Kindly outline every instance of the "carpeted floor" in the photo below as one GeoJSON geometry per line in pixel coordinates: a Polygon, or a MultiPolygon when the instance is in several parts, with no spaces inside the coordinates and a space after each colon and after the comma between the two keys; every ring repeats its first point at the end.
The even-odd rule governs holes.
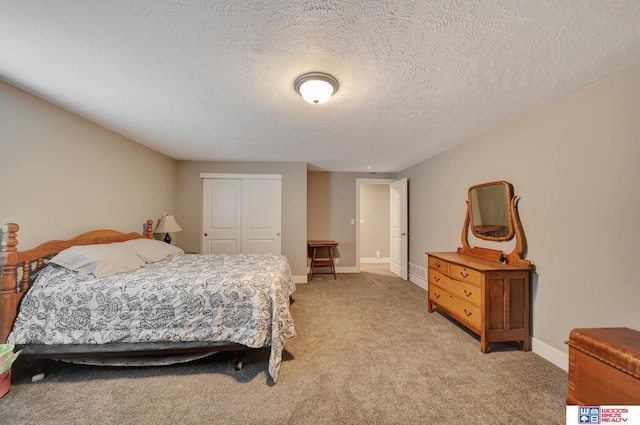
{"type": "Polygon", "coordinates": [[[267,375],[268,348],[245,353],[243,370],[234,371],[230,353],[221,353],[194,362],[171,366],[136,368],[106,368],[51,362],[43,365],[51,370],[42,382],[30,383],[30,369],[16,365],[10,393],[0,401],[0,424],[15,424],[307,424],[564,424],[567,373],[531,352],[523,353],[510,344],[492,344],[490,354],[480,353],[478,338],[438,313],[428,314],[426,308],[427,292],[413,284],[385,274],[364,272],[359,274],[340,274],[335,281],[331,275],[316,275],[311,283],[298,285],[291,308],[298,336],[287,342],[279,381],[274,386],[267,375]]]}

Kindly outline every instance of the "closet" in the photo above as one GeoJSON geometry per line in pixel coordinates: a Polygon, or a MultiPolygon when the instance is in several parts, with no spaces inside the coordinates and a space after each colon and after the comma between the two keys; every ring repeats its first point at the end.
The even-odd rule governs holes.
{"type": "Polygon", "coordinates": [[[221,174],[202,173],[203,203],[201,245],[201,254],[281,253],[281,175],[221,174]]]}

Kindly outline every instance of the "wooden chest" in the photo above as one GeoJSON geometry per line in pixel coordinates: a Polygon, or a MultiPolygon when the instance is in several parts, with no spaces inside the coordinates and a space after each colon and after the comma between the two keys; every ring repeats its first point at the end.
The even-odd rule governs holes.
{"type": "Polygon", "coordinates": [[[587,328],[583,329],[572,329],[569,340],[565,342],[569,345],[569,358],[568,391],[566,399],[567,404],[576,405],[640,405],[640,332],[626,328],[587,328]]]}

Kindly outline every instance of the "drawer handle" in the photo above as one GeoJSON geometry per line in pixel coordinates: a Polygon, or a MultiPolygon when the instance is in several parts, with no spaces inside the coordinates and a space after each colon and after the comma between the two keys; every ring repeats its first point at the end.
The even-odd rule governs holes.
{"type": "Polygon", "coordinates": [[[460,274],[463,278],[467,278],[469,277],[469,273],[465,273],[461,271],[460,274]]]}
{"type": "Polygon", "coordinates": [[[467,309],[464,309],[464,312],[468,318],[469,317],[472,315],[472,312],[468,312],[467,309]]]}
{"type": "Polygon", "coordinates": [[[436,268],[438,268],[438,270],[441,266],[440,262],[438,261],[436,261],[436,268]]]}
{"type": "Polygon", "coordinates": [[[434,276],[434,281],[439,282],[440,280],[441,279],[437,276],[434,276]]]}
{"type": "Polygon", "coordinates": [[[470,297],[472,294],[473,293],[469,291],[469,293],[465,288],[464,290],[464,294],[468,297],[470,297]]]}
{"type": "Polygon", "coordinates": [[[435,298],[438,299],[440,298],[440,294],[436,293],[434,293],[435,298]]]}

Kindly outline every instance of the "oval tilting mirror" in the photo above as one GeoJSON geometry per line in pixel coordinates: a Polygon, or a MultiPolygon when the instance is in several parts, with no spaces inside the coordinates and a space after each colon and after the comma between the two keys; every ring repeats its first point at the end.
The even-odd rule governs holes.
{"type": "Polygon", "coordinates": [[[512,186],[507,181],[498,181],[470,187],[468,195],[471,213],[471,229],[473,234],[477,237],[486,240],[504,241],[512,239],[514,235],[514,227],[511,219],[510,204],[513,194],[512,186]]]}

